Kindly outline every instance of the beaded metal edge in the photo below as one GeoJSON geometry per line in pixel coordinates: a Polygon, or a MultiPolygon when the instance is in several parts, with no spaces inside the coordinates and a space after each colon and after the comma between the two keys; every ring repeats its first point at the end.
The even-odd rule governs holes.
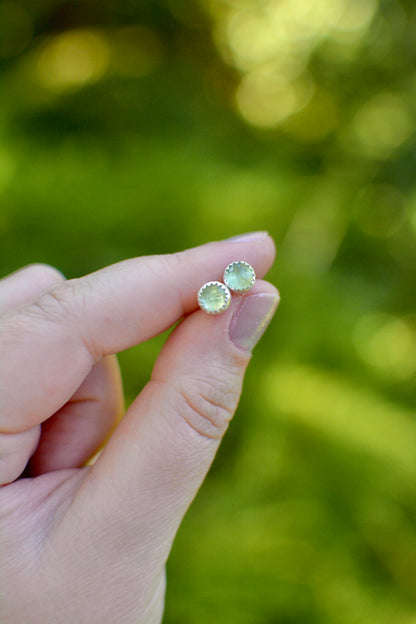
{"type": "Polygon", "coordinates": [[[227,309],[230,304],[231,299],[231,295],[230,291],[227,286],[220,282],[216,281],[210,281],[203,285],[199,290],[197,295],[198,303],[199,307],[205,312],[209,314],[219,314],[223,312],[227,309]],[[206,288],[214,285],[219,288],[224,292],[225,296],[225,300],[223,305],[220,309],[216,310],[210,310],[205,307],[203,302],[201,299],[206,288]]]}
{"type": "Polygon", "coordinates": [[[229,289],[238,294],[244,293],[252,288],[256,280],[256,275],[254,270],[252,266],[248,263],[244,261],[234,261],[229,264],[225,269],[223,278],[226,285],[229,289]],[[235,265],[243,265],[249,269],[251,274],[251,278],[250,285],[243,289],[239,289],[231,288],[229,284],[227,284],[227,272],[235,265]]]}

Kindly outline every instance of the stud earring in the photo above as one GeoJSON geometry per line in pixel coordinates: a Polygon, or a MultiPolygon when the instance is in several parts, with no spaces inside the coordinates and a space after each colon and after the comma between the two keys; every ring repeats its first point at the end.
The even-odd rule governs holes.
{"type": "Polygon", "coordinates": [[[205,284],[199,289],[197,297],[200,308],[208,314],[219,314],[225,311],[229,306],[231,299],[231,294],[229,288],[222,283],[217,281],[212,281],[205,284]]]}
{"type": "Polygon", "coordinates": [[[223,279],[225,284],[229,289],[237,294],[245,293],[252,288],[256,280],[256,276],[253,268],[245,261],[234,261],[227,266],[225,270],[223,279]]]}

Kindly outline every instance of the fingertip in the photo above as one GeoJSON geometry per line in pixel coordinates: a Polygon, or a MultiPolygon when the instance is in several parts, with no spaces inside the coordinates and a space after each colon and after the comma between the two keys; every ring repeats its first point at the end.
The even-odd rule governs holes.
{"type": "Polygon", "coordinates": [[[273,295],[280,300],[280,292],[276,286],[268,281],[262,279],[258,279],[252,289],[245,295],[243,297],[251,296],[251,295],[263,293],[273,295]]]}
{"type": "Polygon", "coordinates": [[[200,270],[201,277],[207,275],[207,270],[212,266],[212,272],[206,281],[218,279],[222,280],[223,272],[228,264],[235,261],[245,261],[253,267],[258,278],[262,278],[272,266],[276,256],[276,247],[272,236],[267,232],[258,232],[218,241],[212,241],[176,254],[184,259],[184,265],[192,265],[200,270]]]}
{"type": "Polygon", "coordinates": [[[261,281],[256,284],[254,288],[237,303],[230,322],[229,329],[229,336],[230,340],[237,348],[249,353],[251,353],[267,329],[273,317],[280,302],[280,296],[279,291],[269,282],[261,281]]]}
{"type": "Polygon", "coordinates": [[[263,277],[271,267],[276,257],[276,248],[275,243],[271,235],[267,232],[259,232],[252,235],[243,236],[236,239],[229,239],[224,242],[233,244],[233,250],[236,255],[240,254],[241,257],[235,257],[235,260],[246,260],[251,264],[259,277],[263,277]]]}

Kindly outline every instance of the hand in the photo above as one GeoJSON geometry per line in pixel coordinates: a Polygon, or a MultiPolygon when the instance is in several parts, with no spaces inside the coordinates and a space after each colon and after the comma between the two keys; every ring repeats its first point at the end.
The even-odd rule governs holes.
{"type": "Polygon", "coordinates": [[[127,260],[79,279],[66,281],[54,268],[33,264],[0,281],[0,484],[0,585],[1,591],[0,622],[10,624],[156,624],[162,619],[164,595],[164,567],[178,526],[207,472],[236,407],[251,349],[263,333],[278,303],[277,291],[268,283],[259,281],[245,297],[234,296],[229,309],[220,316],[209,316],[197,308],[196,294],[202,283],[221,278],[225,265],[234,260],[246,259],[262,277],[275,257],[273,242],[266,234],[261,234],[209,244],[180,253],[127,260]],[[123,409],[122,387],[115,354],[162,332],[184,316],[161,351],[148,384],[120,420],[123,409]],[[108,437],[108,441],[94,465],[85,465],[108,437]]]}

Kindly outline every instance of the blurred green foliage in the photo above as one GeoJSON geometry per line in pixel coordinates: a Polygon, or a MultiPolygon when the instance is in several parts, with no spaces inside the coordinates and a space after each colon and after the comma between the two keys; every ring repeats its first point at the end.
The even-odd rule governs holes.
{"type": "MultiPolygon", "coordinates": [[[[131,0],[110,1],[1,0],[0,5],[0,254],[3,275],[34,260],[51,263],[71,278],[130,256],[169,252],[254,229],[268,229],[277,241],[277,260],[269,278],[281,289],[282,301],[278,315],[256,353],[256,366],[248,372],[241,405],[209,476],[179,532],[169,564],[166,624],[359,624],[416,624],[416,320],[415,49],[416,7],[410,0],[131,0]]],[[[120,355],[129,401],[146,382],[164,336],[120,355]]]]}

